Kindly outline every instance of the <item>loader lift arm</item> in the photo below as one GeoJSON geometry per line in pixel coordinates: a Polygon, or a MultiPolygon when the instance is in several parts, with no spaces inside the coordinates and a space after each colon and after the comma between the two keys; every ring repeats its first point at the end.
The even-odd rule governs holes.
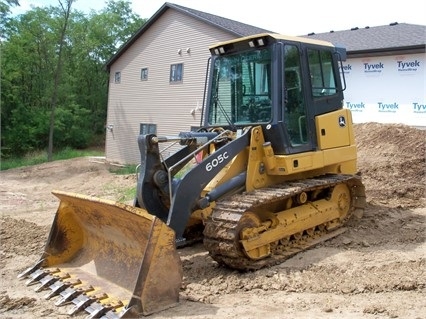
{"type": "MultiPolygon", "coordinates": [[[[200,208],[200,203],[205,206],[214,199],[207,196],[203,198],[199,197],[205,187],[231,160],[248,146],[250,142],[250,129],[246,129],[241,136],[227,143],[198,163],[180,179],[173,177],[177,171],[176,167],[180,168],[190,160],[194,154],[198,152],[209,144],[215,142],[215,138],[210,139],[208,143],[194,149],[193,144],[187,145],[174,155],[173,160],[167,159],[162,162],[161,158],[158,143],[167,139],[159,138],[152,134],[139,136],[138,141],[141,157],[141,165],[137,188],[137,196],[136,205],[146,209],[151,214],[163,220],[176,234],[176,245],[180,246],[185,244],[184,232],[192,212],[200,208]],[[168,180],[171,175],[173,180],[168,180]],[[170,197],[170,188],[172,192],[170,197]]],[[[238,183],[231,179],[227,185],[221,185],[219,193],[225,193],[231,188],[239,187],[245,183],[245,179],[240,178],[238,183]]],[[[187,142],[189,133],[181,133],[183,142],[187,142]]]]}

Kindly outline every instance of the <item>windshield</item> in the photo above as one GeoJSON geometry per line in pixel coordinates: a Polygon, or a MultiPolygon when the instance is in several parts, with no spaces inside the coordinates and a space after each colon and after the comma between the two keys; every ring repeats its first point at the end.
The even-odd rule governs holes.
{"type": "Polygon", "coordinates": [[[269,47],[264,49],[224,56],[219,56],[215,59],[213,67],[213,79],[208,117],[209,125],[225,125],[257,123],[265,123],[271,121],[271,51],[269,47]]]}

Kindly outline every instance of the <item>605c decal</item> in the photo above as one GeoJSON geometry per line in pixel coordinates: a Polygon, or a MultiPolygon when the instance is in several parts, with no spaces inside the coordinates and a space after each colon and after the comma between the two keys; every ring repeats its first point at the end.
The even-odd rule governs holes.
{"type": "Polygon", "coordinates": [[[216,167],[226,159],[229,157],[228,152],[225,151],[224,153],[218,155],[218,156],[207,163],[205,169],[207,170],[205,171],[210,171],[214,168],[216,167]]]}

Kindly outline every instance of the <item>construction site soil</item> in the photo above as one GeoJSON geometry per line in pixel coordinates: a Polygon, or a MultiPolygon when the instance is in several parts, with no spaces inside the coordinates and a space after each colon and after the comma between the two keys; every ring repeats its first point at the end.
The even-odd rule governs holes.
{"type": "MultiPolygon", "coordinates": [[[[274,267],[244,273],[222,267],[212,260],[201,244],[178,250],[183,264],[184,278],[178,306],[149,316],[149,318],[245,318],[426,318],[426,265],[425,222],[426,218],[425,179],[425,155],[426,131],[402,125],[368,123],[355,125],[355,135],[358,147],[358,167],[366,187],[367,205],[363,219],[352,220],[346,232],[297,255],[274,267]]],[[[38,293],[16,278],[18,274],[38,260],[43,250],[59,202],[50,192],[55,189],[115,200],[119,200],[120,190],[134,186],[136,179],[134,175],[117,175],[110,172],[108,165],[92,161],[88,158],[78,158],[0,172],[0,209],[1,213],[0,236],[1,241],[0,262],[1,275],[0,296],[0,318],[67,318],[68,306],[56,307],[53,300],[44,300],[45,292],[38,293]]],[[[86,314],[80,313],[73,318],[85,318],[86,314]]]]}

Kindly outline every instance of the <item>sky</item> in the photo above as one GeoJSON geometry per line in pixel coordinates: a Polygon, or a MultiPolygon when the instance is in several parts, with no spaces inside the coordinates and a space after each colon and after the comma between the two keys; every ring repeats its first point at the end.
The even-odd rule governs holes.
{"type": "MultiPolygon", "coordinates": [[[[359,0],[355,1],[333,0],[296,0],[292,1],[266,0],[254,1],[240,0],[171,0],[169,2],[241,22],[282,34],[294,36],[307,34],[312,32],[317,33],[346,30],[356,27],[360,28],[387,25],[395,22],[413,24],[426,25],[426,15],[423,9],[423,0],[406,0],[402,2],[389,2],[374,0],[359,0]]],[[[133,11],[143,18],[150,18],[167,1],[157,0],[130,0],[133,11]]],[[[59,6],[59,0],[19,0],[21,7],[14,9],[13,13],[17,14],[22,13],[34,6],[59,6]]],[[[99,11],[105,7],[105,0],[77,0],[73,5],[74,9],[86,12],[92,10],[99,11]]]]}

